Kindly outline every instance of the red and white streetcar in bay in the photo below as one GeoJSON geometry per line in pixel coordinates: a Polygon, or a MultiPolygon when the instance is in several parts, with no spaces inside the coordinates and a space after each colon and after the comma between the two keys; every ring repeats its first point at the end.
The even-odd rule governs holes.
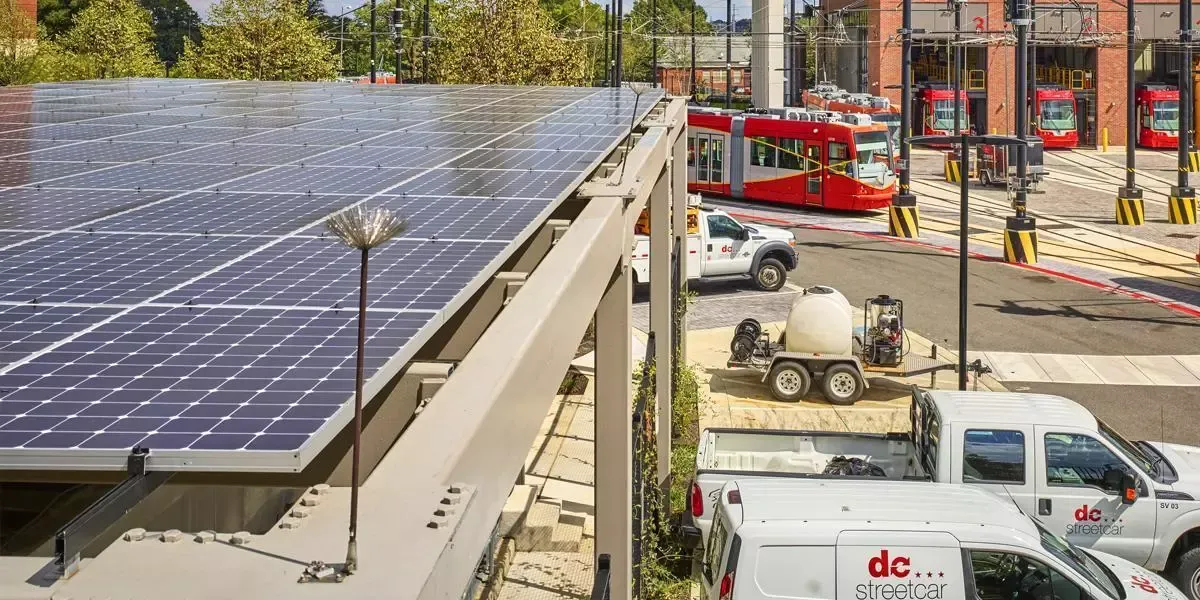
{"type": "Polygon", "coordinates": [[[836,210],[867,210],[888,207],[896,190],[894,150],[886,125],[873,122],[868,115],[807,111],[803,109],[774,109],[754,113],[692,107],[688,117],[688,191],[694,193],[706,193],[741,199],[819,207],[836,210]]]}

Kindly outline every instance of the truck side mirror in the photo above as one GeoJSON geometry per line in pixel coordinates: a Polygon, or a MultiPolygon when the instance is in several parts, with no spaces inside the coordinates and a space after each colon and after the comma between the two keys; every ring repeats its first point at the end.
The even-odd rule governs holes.
{"type": "Polygon", "coordinates": [[[1136,479],[1132,475],[1125,473],[1122,478],[1121,497],[1122,504],[1131,505],[1135,503],[1139,495],[1136,479]]]}
{"type": "Polygon", "coordinates": [[[742,241],[747,241],[751,239],[751,234],[749,230],[743,227],[739,232],[738,239],[742,241]]]}

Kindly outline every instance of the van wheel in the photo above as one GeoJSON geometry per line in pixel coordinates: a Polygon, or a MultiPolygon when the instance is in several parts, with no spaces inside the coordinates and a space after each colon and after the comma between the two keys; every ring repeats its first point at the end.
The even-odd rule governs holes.
{"type": "Polygon", "coordinates": [[[765,258],[760,261],[757,271],[754,275],[755,284],[762,290],[767,291],[776,291],[782,288],[786,281],[786,270],[783,264],[778,260],[771,258],[765,258]]]}
{"type": "Polygon", "coordinates": [[[1170,576],[1171,581],[1192,600],[1200,600],[1200,546],[1183,553],[1178,560],[1177,567],[1170,576]]]}
{"type": "Polygon", "coordinates": [[[837,405],[853,405],[861,396],[865,387],[862,377],[854,366],[842,363],[829,366],[824,372],[821,384],[823,394],[830,403],[837,405]]]}
{"type": "Polygon", "coordinates": [[[788,402],[796,402],[806,395],[811,385],[811,376],[808,370],[801,363],[793,361],[779,361],[771,370],[768,377],[770,391],[777,400],[788,402]]]}

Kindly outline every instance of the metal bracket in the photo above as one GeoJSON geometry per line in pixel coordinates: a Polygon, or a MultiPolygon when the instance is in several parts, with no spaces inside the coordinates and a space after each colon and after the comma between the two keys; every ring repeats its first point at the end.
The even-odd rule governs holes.
{"type": "Polygon", "coordinates": [[[68,578],[78,571],[81,551],[106,530],[169,479],[173,473],[148,471],[148,459],[151,449],[138,446],[132,449],[127,461],[128,478],[111,489],[57,532],[55,538],[55,564],[62,578],[68,578]]]}

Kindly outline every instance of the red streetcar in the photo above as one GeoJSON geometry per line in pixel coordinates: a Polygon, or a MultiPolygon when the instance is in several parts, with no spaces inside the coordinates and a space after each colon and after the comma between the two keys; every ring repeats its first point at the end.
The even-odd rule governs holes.
{"type": "Polygon", "coordinates": [[[802,93],[802,104],[810,110],[866,114],[871,116],[872,121],[886,125],[891,136],[893,145],[898,147],[901,116],[899,107],[893,106],[888,98],[862,93],[850,93],[831,83],[822,83],[802,93]]]}
{"type": "Polygon", "coordinates": [[[1078,144],[1078,136],[1076,116],[1076,104],[1073,92],[1057,86],[1040,86],[1036,89],[1032,133],[1042,138],[1045,148],[1075,148],[1078,144]]]}
{"type": "Polygon", "coordinates": [[[1138,84],[1135,97],[1138,115],[1137,142],[1139,146],[1150,148],[1178,148],[1179,116],[1179,90],[1174,86],[1152,83],[1138,84]]]}
{"type": "Polygon", "coordinates": [[[887,207],[896,189],[896,176],[893,161],[894,151],[886,125],[872,122],[869,116],[788,109],[771,110],[771,114],[752,114],[735,111],[693,108],[688,115],[688,192],[709,193],[735,198],[820,207],[837,210],[866,210],[887,207]]]}
{"type": "Polygon", "coordinates": [[[966,91],[960,91],[959,101],[955,103],[953,90],[943,89],[932,87],[925,87],[920,90],[917,97],[920,106],[918,112],[921,116],[921,123],[918,135],[953,135],[955,124],[955,114],[956,106],[961,115],[960,120],[961,129],[966,131],[970,131],[969,111],[966,91]]]}

